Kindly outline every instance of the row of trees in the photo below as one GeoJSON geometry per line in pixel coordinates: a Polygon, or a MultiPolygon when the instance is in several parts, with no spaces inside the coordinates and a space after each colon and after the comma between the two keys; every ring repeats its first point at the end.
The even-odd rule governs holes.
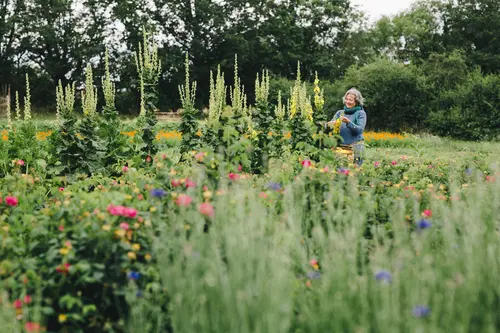
{"type": "MultiPolygon", "coordinates": [[[[295,76],[296,64],[299,59],[303,66],[302,78],[312,81],[315,70],[323,80],[333,81],[343,77],[350,66],[366,64],[381,56],[400,62],[424,63],[434,53],[449,53],[456,49],[464,50],[468,66],[479,66],[484,73],[497,73],[500,69],[500,40],[493,38],[500,29],[500,3],[496,0],[419,1],[409,10],[391,18],[385,17],[370,26],[366,17],[347,0],[267,1],[255,0],[199,1],[181,0],[104,0],[1,0],[0,8],[0,83],[12,85],[18,91],[23,85],[24,74],[28,72],[33,80],[32,98],[35,106],[53,106],[55,99],[52,87],[60,80],[67,82],[84,82],[84,69],[88,62],[93,63],[96,78],[104,75],[103,60],[106,46],[110,48],[110,65],[118,88],[117,105],[121,112],[137,112],[139,100],[133,55],[141,39],[143,27],[157,35],[163,71],[160,81],[161,109],[177,108],[181,103],[174,92],[183,79],[184,54],[189,51],[193,78],[200,82],[209,82],[208,73],[219,64],[231,71],[233,55],[238,54],[242,84],[248,87],[253,86],[254,74],[265,67],[272,75],[291,79],[295,76]]],[[[208,103],[208,90],[202,88],[198,94],[197,106],[208,103]]]]}

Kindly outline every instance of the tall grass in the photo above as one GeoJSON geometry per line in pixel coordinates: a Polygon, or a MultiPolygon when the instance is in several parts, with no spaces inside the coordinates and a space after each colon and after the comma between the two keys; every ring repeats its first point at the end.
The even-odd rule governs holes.
{"type": "MultiPolygon", "coordinates": [[[[256,190],[243,185],[217,197],[215,202],[216,216],[212,221],[202,219],[199,214],[185,212],[178,215],[167,213],[163,230],[156,239],[156,256],[160,269],[162,282],[170,298],[169,316],[173,332],[411,332],[497,332],[500,328],[500,286],[497,282],[500,271],[500,241],[499,236],[500,182],[482,182],[462,188],[455,184],[452,190],[460,195],[450,202],[435,199],[427,208],[432,210],[431,227],[418,230],[417,223],[422,219],[420,203],[415,199],[394,197],[388,224],[370,226],[372,238],[365,238],[367,222],[373,214],[376,192],[358,189],[350,177],[333,181],[322,191],[313,191],[308,176],[302,175],[282,193],[269,193],[267,198],[258,195],[256,190]],[[406,216],[408,206],[413,208],[413,216],[406,216]]],[[[138,327],[131,326],[131,332],[145,332],[138,327]]]]}

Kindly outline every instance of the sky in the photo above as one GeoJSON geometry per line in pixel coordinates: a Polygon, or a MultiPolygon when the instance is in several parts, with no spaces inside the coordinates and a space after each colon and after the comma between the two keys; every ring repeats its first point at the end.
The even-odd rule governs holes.
{"type": "Polygon", "coordinates": [[[383,15],[393,15],[403,10],[408,9],[415,0],[351,0],[351,4],[358,5],[370,16],[370,21],[374,21],[378,19],[383,15]]]}

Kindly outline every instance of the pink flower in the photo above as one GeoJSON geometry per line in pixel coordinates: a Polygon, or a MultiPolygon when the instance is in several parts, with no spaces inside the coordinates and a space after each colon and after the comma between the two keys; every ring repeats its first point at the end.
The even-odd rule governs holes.
{"type": "Polygon", "coordinates": [[[301,163],[304,168],[307,168],[311,166],[312,164],[310,160],[303,160],[301,163]]]}
{"type": "Polygon", "coordinates": [[[5,198],[5,203],[10,206],[17,206],[18,204],[18,199],[16,197],[12,196],[8,196],[6,197],[5,198]]]}
{"type": "Polygon", "coordinates": [[[173,179],[171,180],[171,184],[173,187],[177,187],[181,185],[181,183],[179,179],[173,179]]]}
{"type": "Polygon", "coordinates": [[[237,172],[242,172],[243,169],[241,164],[239,164],[237,170],[239,171],[237,172]]]}
{"type": "Polygon", "coordinates": [[[309,263],[310,263],[311,267],[312,266],[318,265],[318,261],[315,259],[311,259],[309,263]]]}
{"type": "Polygon", "coordinates": [[[129,224],[125,222],[121,222],[123,223],[120,223],[119,227],[124,230],[129,230],[129,224]]]}
{"type": "Polygon", "coordinates": [[[24,166],[25,162],[23,160],[19,159],[16,163],[20,166],[24,166]]]}
{"type": "Polygon", "coordinates": [[[59,231],[63,232],[65,229],[66,228],[62,225],[61,224],[58,228],[59,231]]]}
{"type": "Polygon", "coordinates": [[[126,208],[125,206],[124,211],[124,216],[131,218],[135,218],[137,215],[137,210],[134,208],[126,208]]]}
{"type": "Polygon", "coordinates": [[[62,187],[58,188],[59,191],[62,192],[64,191],[64,187],[62,187]]]}
{"type": "Polygon", "coordinates": [[[162,154],[161,158],[164,160],[168,157],[167,156],[166,154],[162,154]]]}
{"type": "Polygon", "coordinates": [[[189,195],[181,194],[180,194],[175,201],[178,206],[183,206],[185,207],[192,203],[192,199],[189,195]]]}
{"type": "Polygon", "coordinates": [[[31,322],[26,322],[25,326],[25,330],[30,333],[37,333],[41,331],[41,327],[39,323],[31,322]]]}
{"type": "Polygon", "coordinates": [[[202,162],[204,158],[206,155],[206,153],[204,152],[200,152],[195,155],[195,159],[199,162],[202,162]]]}
{"type": "Polygon", "coordinates": [[[196,187],[196,183],[192,180],[188,178],[185,181],[185,187],[188,188],[192,188],[196,187]]]}
{"type": "Polygon", "coordinates": [[[144,198],[143,194],[138,194],[137,197],[138,200],[143,200],[144,198]]]}
{"type": "Polygon", "coordinates": [[[199,212],[203,215],[210,217],[213,217],[214,215],[214,207],[209,203],[203,203],[199,205],[199,212]]]}
{"type": "Polygon", "coordinates": [[[13,304],[14,308],[19,309],[23,308],[22,307],[22,301],[20,299],[16,299],[13,304]]]}
{"type": "Polygon", "coordinates": [[[123,166],[122,169],[123,174],[124,173],[128,172],[129,168],[128,166],[123,166]]]}
{"type": "Polygon", "coordinates": [[[239,179],[240,176],[237,174],[233,173],[229,173],[228,175],[229,179],[234,181],[239,179]]]}
{"type": "Polygon", "coordinates": [[[428,218],[432,217],[432,211],[428,209],[424,210],[422,214],[423,216],[428,218]]]}
{"type": "Polygon", "coordinates": [[[148,155],[145,160],[147,162],[151,162],[151,160],[152,160],[150,155],[148,155]]]}
{"type": "Polygon", "coordinates": [[[267,193],[263,192],[260,192],[259,194],[259,198],[267,199],[268,197],[267,193]]]}
{"type": "Polygon", "coordinates": [[[402,155],[404,156],[401,156],[402,161],[403,160],[407,160],[408,157],[406,155],[402,155]]]}
{"type": "Polygon", "coordinates": [[[374,167],[377,168],[379,167],[381,163],[379,161],[375,161],[377,162],[374,162],[374,167]]]}
{"type": "Polygon", "coordinates": [[[32,297],[29,295],[25,295],[24,299],[23,300],[25,304],[30,304],[32,301],[32,297]]]}
{"type": "Polygon", "coordinates": [[[391,163],[393,166],[396,165],[397,165],[397,161],[393,160],[391,163]]]}

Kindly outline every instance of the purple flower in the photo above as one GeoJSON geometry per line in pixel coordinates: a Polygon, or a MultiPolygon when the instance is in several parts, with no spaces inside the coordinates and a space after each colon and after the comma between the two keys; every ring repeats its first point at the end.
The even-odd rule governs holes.
{"type": "Polygon", "coordinates": [[[321,278],[321,273],[317,271],[311,271],[307,273],[307,277],[312,280],[316,280],[321,278]]]}
{"type": "Polygon", "coordinates": [[[375,274],[375,279],[378,281],[389,283],[393,282],[392,281],[392,276],[390,272],[385,270],[381,270],[375,274]]]}
{"type": "Polygon", "coordinates": [[[139,279],[140,277],[140,273],[135,271],[132,271],[128,273],[128,278],[135,281],[139,279]]]}
{"type": "Polygon", "coordinates": [[[416,223],[417,225],[417,229],[420,230],[426,229],[431,227],[432,226],[432,222],[426,219],[421,219],[416,223]]]}
{"type": "Polygon", "coordinates": [[[281,190],[281,188],[282,188],[280,184],[275,182],[269,182],[266,186],[268,187],[266,188],[276,191],[281,190]]]}
{"type": "Polygon", "coordinates": [[[340,174],[349,175],[349,169],[346,169],[342,167],[342,168],[337,169],[337,172],[340,174]]]}
{"type": "Polygon", "coordinates": [[[428,316],[430,313],[430,309],[428,306],[418,305],[413,308],[412,313],[414,317],[421,318],[428,316]]]}
{"type": "Polygon", "coordinates": [[[150,191],[150,194],[154,197],[158,197],[158,198],[162,197],[166,195],[166,191],[165,191],[162,189],[154,189],[150,191]]]}

